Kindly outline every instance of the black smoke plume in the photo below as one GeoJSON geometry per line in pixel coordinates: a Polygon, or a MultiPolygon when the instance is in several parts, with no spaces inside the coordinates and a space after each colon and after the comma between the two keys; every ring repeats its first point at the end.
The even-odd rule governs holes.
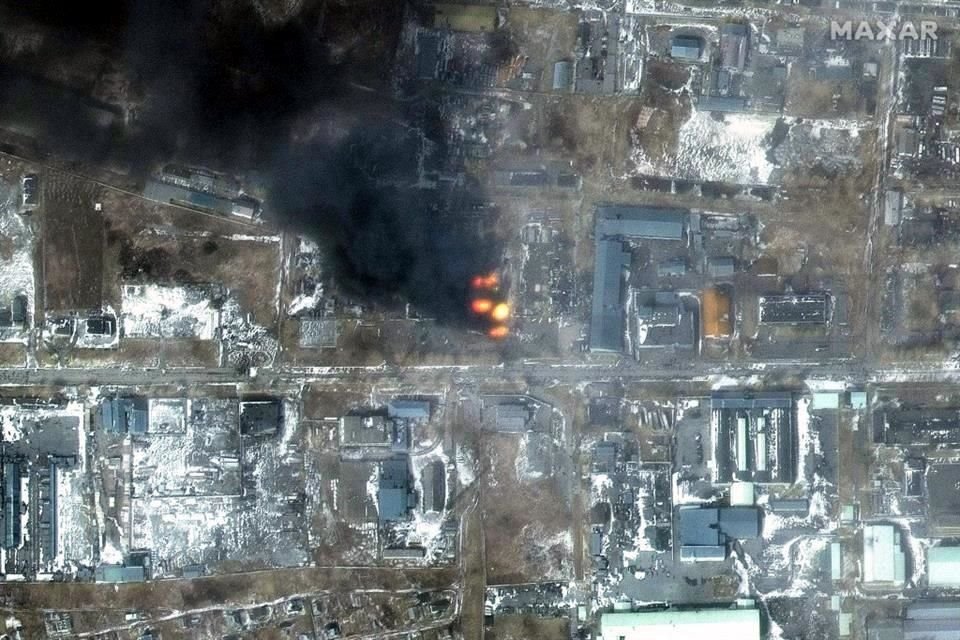
{"type": "Polygon", "coordinates": [[[498,252],[449,204],[476,196],[417,187],[425,148],[443,150],[444,125],[434,123],[426,136],[413,133],[404,112],[392,102],[384,71],[390,67],[403,13],[402,0],[306,1],[296,15],[264,20],[261,0],[113,0],[97,3],[63,3],[58,0],[0,1],[0,20],[16,25],[42,25],[50,34],[39,48],[23,51],[0,40],[0,124],[24,125],[52,151],[85,162],[122,166],[141,176],[170,159],[235,172],[266,171],[269,190],[266,206],[281,222],[318,241],[327,251],[337,286],[359,299],[389,306],[408,302],[421,312],[452,323],[467,319],[469,277],[493,268],[498,252]],[[43,73],[86,49],[106,51],[129,82],[129,97],[140,106],[131,116],[91,98],[88,90],[51,84],[43,73]],[[352,131],[328,131],[326,140],[310,134],[317,122],[351,122],[352,131]],[[375,89],[358,93],[358,83],[375,89]]]}
{"type": "Polygon", "coordinates": [[[462,197],[470,194],[423,189],[410,182],[412,168],[417,167],[420,151],[407,132],[394,128],[358,129],[333,149],[305,146],[284,155],[273,175],[272,202],[285,222],[320,240],[333,257],[338,284],[349,292],[387,304],[401,299],[446,322],[467,321],[470,278],[495,268],[498,253],[492,240],[482,241],[466,212],[449,209],[448,196],[462,197]]]}

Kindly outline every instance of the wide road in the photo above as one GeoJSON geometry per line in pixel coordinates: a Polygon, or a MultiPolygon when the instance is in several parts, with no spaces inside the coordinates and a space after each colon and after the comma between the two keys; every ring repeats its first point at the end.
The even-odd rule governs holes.
{"type": "Polygon", "coordinates": [[[0,368],[0,386],[76,386],[80,385],[151,386],[188,386],[212,384],[244,384],[258,389],[287,384],[390,380],[410,383],[435,381],[442,379],[481,382],[486,378],[504,381],[527,381],[542,385],[575,383],[583,381],[616,379],[628,382],[687,382],[693,384],[745,381],[752,379],[781,380],[813,379],[841,381],[852,384],[960,381],[960,367],[949,362],[926,366],[912,362],[866,369],[860,361],[782,361],[759,363],[692,363],[686,367],[661,367],[624,360],[619,362],[569,363],[557,361],[530,361],[505,363],[497,365],[351,366],[301,368],[285,367],[275,370],[262,370],[256,378],[241,375],[231,368],[180,368],[158,369],[130,368],[76,368],[52,369],[0,368]]]}

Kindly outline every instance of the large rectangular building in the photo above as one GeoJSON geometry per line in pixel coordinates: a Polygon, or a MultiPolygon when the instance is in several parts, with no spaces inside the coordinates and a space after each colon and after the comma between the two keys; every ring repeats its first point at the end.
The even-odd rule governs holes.
{"type": "Polygon", "coordinates": [[[630,265],[630,253],[624,249],[624,240],[631,238],[668,241],[679,241],[683,239],[687,222],[687,210],[621,205],[605,205],[597,208],[595,224],[595,258],[590,343],[590,350],[620,352],[624,347],[625,325],[625,286],[623,275],[630,265]]]}
{"type": "Polygon", "coordinates": [[[759,300],[759,321],[763,324],[826,324],[829,319],[829,297],[824,293],[799,294],[761,296],[759,300]]]}
{"type": "Polygon", "coordinates": [[[751,608],[739,609],[720,609],[668,610],[630,613],[604,613],[601,617],[601,640],[700,640],[705,637],[714,640],[761,640],[759,609],[751,608]]]}
{"type": "Polygon", "coordinates": [[[798,475],[796,429],[794,422],[794,399],[790,392],[767,392],[719,391],[711,396],[711,429],[714,452],[714,481],[723,483],[737,481],[765,483],[793,483],[798,475]]]}
{"type": "Polygon", "coordinates": [[[948,588],[960,588],[960,547],[934,547],[929,549],[927,554],[928,582],[929,587],[948,588]]]}
{"type": "Polygon", "coordinates": [[[903,618],[893,619],[867,620],[867,640],[956,640],[960,635],[960,602],[925,602],[921,601],[907,606],[903,618]]]}
{"type": "Polygon", "coordinates": [[[905,581],[905,555],[902,549],[899,531],[893,525],[880,524],[863,526],[863,580],[864,584],[898,586],[903,585],[905,581]]]}

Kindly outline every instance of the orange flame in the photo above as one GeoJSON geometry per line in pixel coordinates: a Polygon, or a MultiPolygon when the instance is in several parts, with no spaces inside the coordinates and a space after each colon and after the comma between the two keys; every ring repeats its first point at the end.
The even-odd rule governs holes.
{"type": "Polygon", "coordinates": [[[491,289],[497,287],[499,284],[499,278],[496,273],[491,272],[491,274],[474,276],[471,281],[471,286],[475,289],[491,289]]]}
{"type": "Polygon", "coordinates": [[[490,312],[490,317],[497,322],[505,322],[510,316],[510,308],[508,304],[502,302],[495,305],[490,312]]]}
{"type": "Polygon", "coordinates": [[[507,337],[509,334],[509,330],[507,326],[503,325],[498,325],[493,327],[488,330],[488,336],[495,339],[501,339],[507,337]]]}
{"type": "Polygon", "coordinates": [[[474,313],[481,314],[485,314],[489,312],[494,308],[494,303],[489,299],[483,298],[479,298],[472,301],[471,308],[474,313]]]}

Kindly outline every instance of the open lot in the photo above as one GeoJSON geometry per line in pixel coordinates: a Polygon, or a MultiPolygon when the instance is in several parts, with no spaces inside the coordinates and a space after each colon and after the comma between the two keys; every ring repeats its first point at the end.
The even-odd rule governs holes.
{"type": "Polygon", "coordinates": [[[43,174],[42,245],[43,267],[43,285],[41,289],[46,310],[54,312],[96,310],[103,304],[105,227],[103,215],[94,208],[100,197],[100,188],[90,182],[83,181],[55,172],[43,174]]]}
{"type": "Polygon", "coordinates": [[[517,468],[522,463],[519,458],[524,455],[520,448],[520,438],[513,435],[491,435],[484,436],[481,469],[484,484],[482,502],[488,584],[502,584],[568,577],[572,570],[572,557],[573,547],[569,507],[556,486],[554,478],[527,480],[519,478],[517,468]]]}

